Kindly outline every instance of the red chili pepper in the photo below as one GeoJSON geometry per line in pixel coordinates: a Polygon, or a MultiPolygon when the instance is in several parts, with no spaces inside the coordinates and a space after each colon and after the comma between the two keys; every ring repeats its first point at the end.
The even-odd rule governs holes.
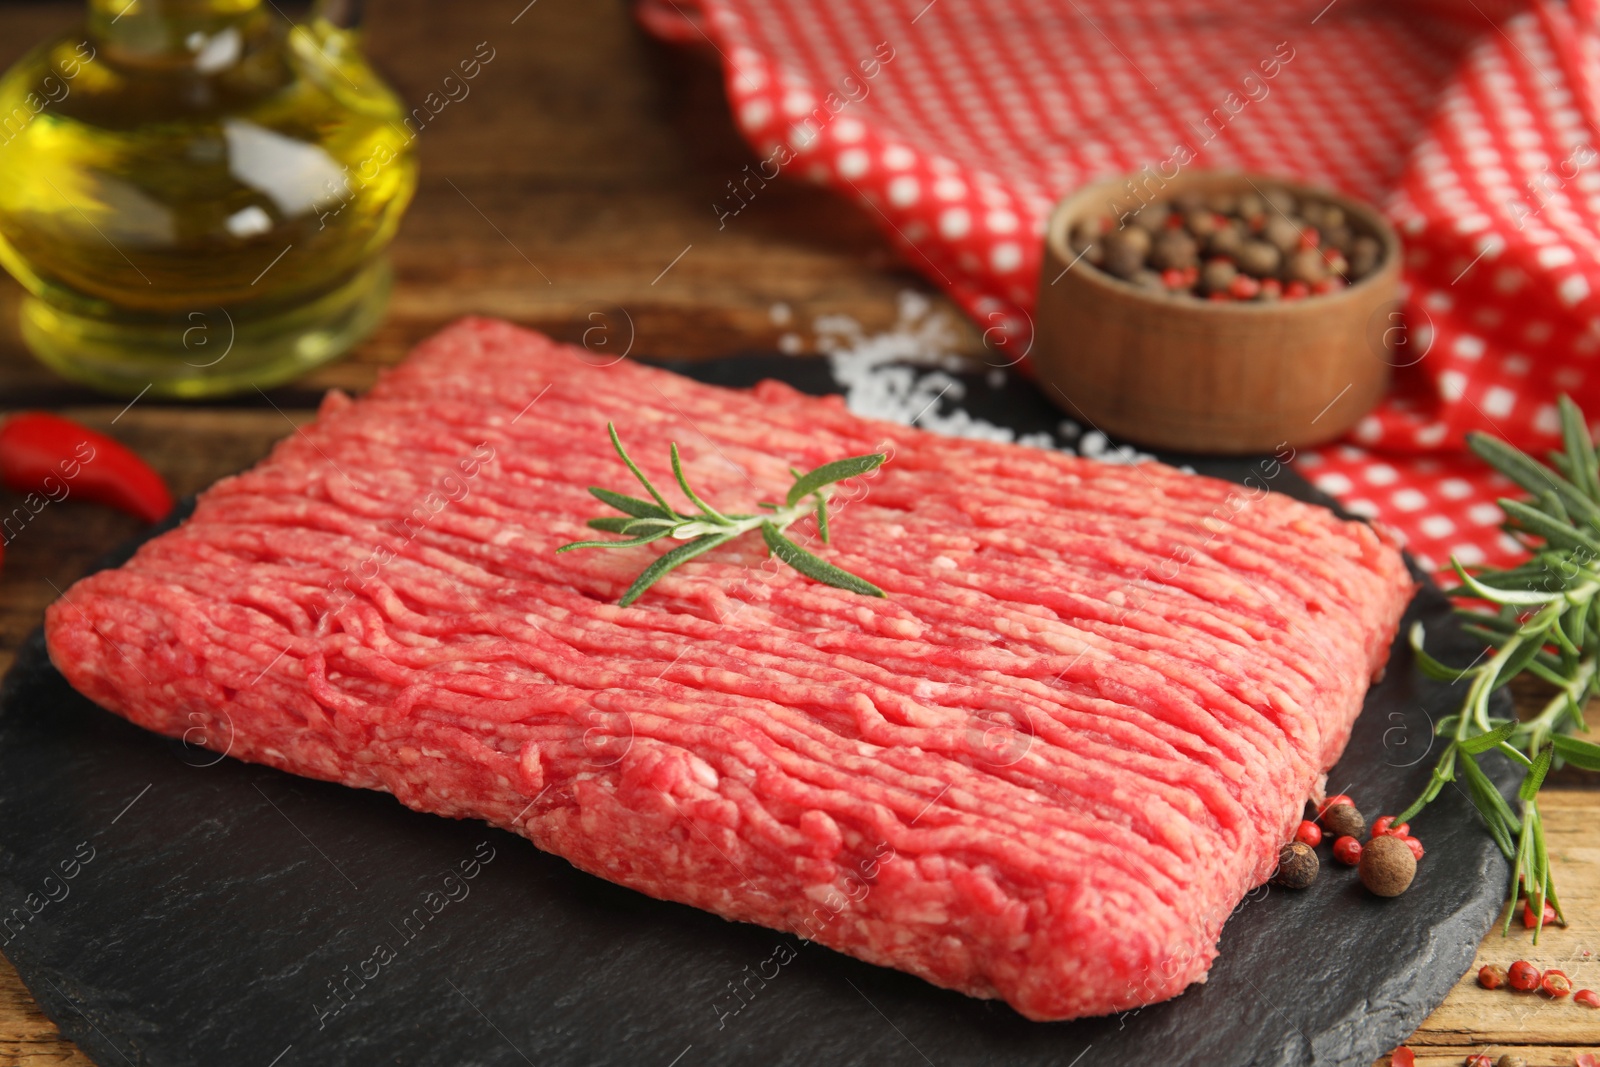
{"type": "Polygon", "coordinates": [[[1391,1053],[1390,1060],[1392,1067],[1415,1067],[1415,1054],[1408,1046],[1399,1046],[1391,1053]]]}
{"type": "Polygon", "coordinates": [[[1600,1008],[1600,996],[1593,991],[1588,989],[1580,989],[1574,995],[1574,1002],[1581,1005],[1592,1008],[1600,1008]]]}
{"type": "MultiPolygon", "coordinates": [[[[1522,911],[1522,921],[1525,928],[1532,929],[1539,925],[1536,917],[1532,912],[1530,903],[1525,901],[1522,911]]],[[[1543,907],[1543,925],[1554,925],[1557,921],[1557,914],[1552,904],[1546,900],[1543,907]]]]}
{"type": "Polygon", "coordinates": [[[1494,1067],[1494,1062],[1493,1058],[1486,1054],[1475,1054],[1467,1056],[1465,1061],[1466,1067],[1494,1067]]]}
{"type": "Polygon", "coordinates": [[[40,494],[56,501],[75,495],[116,508],[149,522],[157,522],[170,512],[174,501],[162,477],[130,449],[116,441],[65,418],[42,412],[23,412],[8,417],[0,428],[0,481],[15,492],[40,494]]]}

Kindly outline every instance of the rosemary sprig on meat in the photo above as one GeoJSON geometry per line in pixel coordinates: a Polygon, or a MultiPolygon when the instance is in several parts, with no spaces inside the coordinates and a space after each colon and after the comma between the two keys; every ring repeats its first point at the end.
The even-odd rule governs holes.
{"type": "Polygon", "coordinates": [[[1476,454],[1533,496],[1529,501],[1498,500],[1506,518],[1503,528],[1530,551],[1530,560],[1510,569],[1478,568],[1471,572],[1453,557],[1452,565],[1462,584],[1446,593],[1494,605],[1492,614],[1477,608],[1457,609],[1468,631],[1484,639],[1493,651],[1462,670],[1441,663],[1423,651],[1423,628],[1416,624],[1409,637],[1420,667],[1431,678],[1468,685],[1460,713],[1441,720],[1435,732],[1450,739],[1423,794],[1394,821],[1409,821],[1459,775],[1492,836],[1513,865],[1504,932],[1508,930],[1521,887],[1526,893],[1538,941],[1547,900],[1562,923],[1566,921],[1553,883],[1538,801],[1539,789],[1552,766],[1562,762],[1591,771],[1600,770],[1600,746],[1571,736],[1572,731],[1587,731],[1582,711],[1587,699],[1600,692],[1600,501],[1600,460],[1583,414],[1568,396],[1559,398],[1564,449],[1548,453],[1548,467],[1502,441],[1483,434],[1470,434],[1467,443],[1476,454]],[[1522,673],[1538,677],[1555,688],[1555,696],[1530,720],[1502,719],[1489,714],[1490,694],[1522,673]],[[1515,811],[1479,766],[1478,757],[1497,751],[1523,769],[1515,811]]]}
{"type": "Polygon", "coordinates": [[[692,488],[685,477],[676,443],[670,445],[671,468],[684,495],[698,510],[698,514],[679,513],[648,479],[626,451],[613,424],[608,422],[609,437],[619,457],[649,494],[649,500],[590,485],[589,493],[623,514],[589,519],[586,525],[600,531],[624,535],[625,540],[595,540],[570,543],[557,549],[557,553],[582,548],[631,548],[669,537],[685,543],[654,559],[618,600],[620,606],[629,606],[662,577],[685,562],[758,529],[772,554],[784,563],[815,581],[867,596],[885,597],[881,588],[812,554],[784,534],[790,525],[809,515],[815,515],[818,534],[824,544],[830,539],[827,505],[832,485],[877,469],[888,457],[884,454],[869,454],[832,461],[803,474],[791,467],[795,479],[782,505],[763,503],[768,513],[757,515],[721,512],[706,501],[692,488]]]}

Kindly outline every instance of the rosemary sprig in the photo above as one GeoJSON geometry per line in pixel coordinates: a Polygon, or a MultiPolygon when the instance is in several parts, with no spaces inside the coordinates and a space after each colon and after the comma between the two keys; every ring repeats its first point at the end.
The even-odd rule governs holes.
{"type": "Polygon", "coordinates": [[[1452,566],[1462,585],[1447,591],[1448,595],[1494,604],[1494,613],[1458,608],[1467,630],[1486,641],[1493,652],[1465,669],[1451,668],[1425,653],[1423,626],[1414,625],[1409,638],[1420,668],[1427,676],[1452,683],[1469,681],[1461,711],[1439,722],[1436,733],[1450,738],[1424,791],[1395,822],[1409,822],[1459,774],[1494,840],[1513,865],[1504,933],[1508,931],[1521,888],[1527,894],[1538,941],[1547,900],[1562,923],[1566,921],[1553,884],[1538,800],[1539,789],[1552,766],[1561,762],[1600,772],[1600,746],[1571,736],[1572,730],[1587,731],[1582,707],[1600,688],[1600,458],[1582,412],[1568,396],[1559,398],[1564,450],[1549,452],[1549,467],[1492,436],[1469,434],[1469,448],[1533,497],[1530,501],[1498,500],[1506,519],[1503,528],[1529,550],[1530,560],[1510,569],[1478,568],[1472,573],[1453,557],[1452,566]],[[1557,691],[1540,712],[1528,720],[1505,720],[1489,715],[1491,693],[1524,672],[1544,680],[1557,691]],[[1498,752],[1523,769],[1515,811],[1478,765],[1478,756],[1498,752]]]}
{"type": "Polygon", "coordinates": [[[593,540],[570,543],[557,549],[557,553],[583,548],[626,548],[644,545],[667,537],[686,542],[654,560],[635,580],[618,602],[620,606],[629,606],[662,577],[685,562],[757,529],[770,550],[779,560],[815,581],[863,595],[885,597],[879,587],[814,555],[785,535],[785,529],[807,515],[815,515],[819,537],[826,544],[830,538],[827,507],[831,487],[840,481],[876,470],[888,457],[884,454],[869,454],[833,461],[804,474],[790,468],[795,478],[783,505],[761,504],[768,512],[760,515],[723,513],[704,500],[690,485],[684,473],[676,443],[670,445],[671,467],[681,491],[700,513],[696,515],[679,513],[629,457],[613,424],[608,422],[608,431],[615,451],[652,499],[646,500],[592,485],[588,492],[623,514],[589,519],[586,525],[600,531],[625,535],[625,540],[593,540]]]}

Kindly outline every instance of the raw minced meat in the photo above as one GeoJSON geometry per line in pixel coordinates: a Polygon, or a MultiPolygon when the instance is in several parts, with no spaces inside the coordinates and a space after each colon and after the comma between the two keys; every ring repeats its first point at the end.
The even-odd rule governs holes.
{"type": "Polygon", "coordinates": [[[495,321],[470,320],[431,339],[358,402],[338,394],[258,467],[211,487],[184,525],[145,544],[128,565],[84,579],[47,613],[51,658],[75,687],[107,708],[162,734],[231,740],[231,755],[306,775],[386,791],[418,810],[505,826],[590,872],[649,894],[794,933],[1045,1020],[1109,1012],[1170,997],[1206,975],[1223,922],[1245,893],[1268,878],[1306,800],[1343,747],[1413,588],[1398,551],[1374,530],[1316,507],[1153,464],[1114,466],[1006,444],[952,440],[851,415],[836,398],[808,398],[777,382],[730,392],[633,363],[591,367],[583,352],[495,321]],[[606,439],[608,418],[658,485],[669,486],[668,442],[680,445],[692,485],[727,510],[782,498],[795,468],[880,449],[891,457],[878,473],[841,486],[826,558],[884,588],[883,601],[823,586],[767,558],[760,537],[745,537],[672,572],[629,609],[614,606],[623,589],[671,543],[554,555],[604,509],[585,490],[591,483],[637,493],[606,439]]]}

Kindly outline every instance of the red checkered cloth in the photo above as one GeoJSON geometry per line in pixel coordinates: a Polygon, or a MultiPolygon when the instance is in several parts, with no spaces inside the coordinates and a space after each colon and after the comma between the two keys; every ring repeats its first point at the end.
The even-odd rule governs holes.
{"type": "Polygon", "coordinates": [[[1555,399],[1563,390],[1600,415],[1600,148],[1593,147],[1600,60],[1600,0],[1307,0],[641,0],[638,17],[658,36],[704,48],[721,63],[734,116],[761,160],[734,178],[719,212],[731,215],[776,172],[803,176],[861,201],[908,260],[946,290],[977,321],[1025,344],[1038,282],[1045,220],[1055,200],[1089,180],[1152,167],[1243,168],[1324,184],[1381,204],[1404,236],[1407,340],[1393,392],[1343,443],[1302,456],[1303,472],[1349,507],[1397,528],[1424,563],[1509,561],[1522,553],[1499,529],[1494,499],[1511,488],[1461,447],[1467,430],[1489,430],[1535,453],[1560,444],[1555,399]]]}

